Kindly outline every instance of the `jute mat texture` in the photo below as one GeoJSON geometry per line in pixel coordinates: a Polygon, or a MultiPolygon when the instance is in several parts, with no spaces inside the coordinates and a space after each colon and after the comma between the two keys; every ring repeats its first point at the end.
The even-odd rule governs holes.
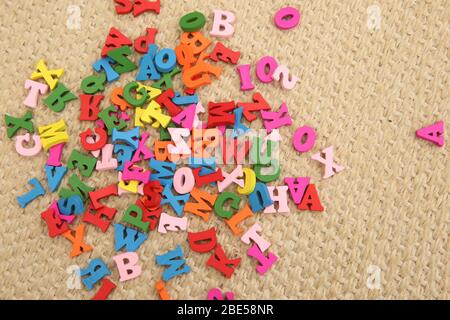
{"type": "MultiPolygon", "coordinates": [[[[95,292],[68,288],[68,268],[73,265],[85,267],[92,258],[101,257],[112,270],[111,278],[119,287],[110,295],[111,299],[158,299],[154,284],[161,276],[163,268],[156,265],[154,257],[181,245],[192,271],[167,283],[167,289],[173,299],[205,299],[209,289],[216,287],[234,292],[238,299],[448,299],[448,278],[449,153],[447,146],[440,148],[415,137],[415,130],[440,120],[449,123],[449,1],[443,1],[280,1],[249,1],[245,0],[201,1],[162,0],[161,14],[146,13],[138,17],[115,14],[113,1],[50,0],[2,0],[0,4],[1,74],[0,99],[2,124],[0,131],[1,222],[0,227],[0,299],[90,299],[95,292]],[[44,168],[46,152],[32,158],[24,158],[15,153],[14,142],[6,138],[4,113],[20,117],[28,110],[22,103],[28,92],[23,88],[40,58],[44,58],[50,68],[65,68],[61,81],[79,95],[81,79],[93,73],[91,65],[97,60],[110,27],[114,26],[133,39],[143,34],[147,27],[158,27],[157,45],[174,49],[182,32],[177,23],[184,14],[197,10],[207,15],[206,35],[212,29],[213,9],[222,9],[234,12],[237,18],[235,35],[229,39],[215,39],[242,53],[240,64],[255,64],[262,56],[271,55],[302,79],[292,91],[283,90],[278,83],[262,84],[254,76],[255,92],[242,92],[234,65],[225,65],[221,78],[199,92],[203,106],[210,101],[251,101],[252,93],[260,91],[276,111],[284,101],[288,106],[295,125],[282,128],[282,177],[310,176],[326,209],[323,213],[300,211],[290,202],[291,214],[257,214],[243,225],[247,228],[258,221],[279,260],[264,277],[255,272],[255,261],[246,256],[247,246],[234,236],[223,221],[213,216],[207,224],[196,216],[189,215],[189,230],[200,231],[216,225],[218,232],[218,240],[230,257],[244,257],[232,280],[227,280],[216,270],[205,266],[208,256],[190,251],[185,233],[160,234],[153,231],[138,252],[143,272],[138,279],[119,284],[117,270],[111,257],[115,256],[113,227],[105,234],[88,224],[85,240],[96,249],[73,259],[69,258],[71,243],[63,237],[50,239],[40,214],[58,195],[48,193],[21,210],[15,197],[29,190],[28,180],[36,176],[46,186],[44,168]],[[318,139],[311,153],[299,154],[292,148],[292,137],[296,128],[305,125],[315,127],[318,139]],[[274,12],[288,5],[302,10],[301,26],[287,32],[277,29],[273,23],[274,12]],[[310,159],[313,154],[331,145],[335,146],[335,160],[346,169],[330,179],[323,179],[323,165],[310,159]],[[69,6],[79,6],[81,15],[80,29],[70,29],[67,24],[74,11],[68,11],[69,6]],[[368,19],[377,11],[381,18],[378,31],[368,19]],[[380,286],[373,285],[379,276],[380,286]]],[[[79,101],[70,102],[61,115],[48,110],[41,102],[32,114],[36,128],[64,118],[68,126],[70,141],[64,150],[63,161],[67,160],[72,148],[80,148],[78,134],[90,125],[78,122],[79,101]]],[[[118,180],[114,172],[97,172],[86,182],[100,188],[118,180]]],[[[118,209],[117,222],[136,196],[122,196],[106,203],[118,209]]],[[[124,76],[105,91],[107,98],[114,87],[130,82],[135,73],[124,76]]],[[[251,125],[256,129],[262,125],[260,121],[251,125]]],[[[282,179],[270,185],[282,185],[282,179]]],[[[68,174],[61,185],[66,186],[68,174]]]]}

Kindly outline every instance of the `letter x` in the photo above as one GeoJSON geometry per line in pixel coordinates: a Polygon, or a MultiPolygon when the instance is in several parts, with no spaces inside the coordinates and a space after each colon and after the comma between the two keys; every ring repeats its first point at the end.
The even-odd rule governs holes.
{"type": "Polygon", "coordinates": [[[318,153],[314,154],[311,158],[325,165],[325,173],[323,177],[325,179],[326,179],[333,176],[334,174],[344,170],[344,167],[339,165],[334,162],[334,148],[335,147],[331,146],[327,148],[318,153]],[[325,157],[321,157],[321,153],[324,153],[325,157]]]}
{"type": "Polygon", "coordinates": [[[234,182],[235,183],[242,188],[244,187],[244,179],[238,179],[239,177],[243,178],[243,174],[242,165],[239,165],[230,173],[229,174],[224,171],[223,172],[224,181],[218,181],[218,191],[221,192],[234,182]]]}
{"type": "Polygon", "coordinates": [[[40,60],[36,68],[36,71],[32,73],[31,78],[33,80],[37,80],[41,78],[43,78],[46,82],[52,91],[55,88],[59,78],[63,75],[64,71],[63,69],[51,70],[48,69],[44,61],[45,60],[40,60]]]}
{"type": "Polygon", "coordinates": [[[72,242],[72,250],[70,256],[70,257],[74,257],[86,252],[93,250],[93,248],[89,245],[83,242],[83,239],[85,226],[86,225],[82,224],[75,229],[75,231],[70,230],[63,234],[66,238],[72,242]]]}

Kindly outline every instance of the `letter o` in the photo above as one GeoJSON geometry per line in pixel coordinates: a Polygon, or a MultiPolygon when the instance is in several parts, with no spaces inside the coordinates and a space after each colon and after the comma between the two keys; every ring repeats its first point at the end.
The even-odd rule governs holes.
{"type": "Polygon", "coordinates": [[[265,56],[258,61],[256,68],[256,74],[259,80],[264,83],[269,83],[273,81],[272,75],[273,75],[275,71],[278,67],[278,63],[277,62],[273,57],[269,56],[265,56]],[[266,70],[268,67],[270,71],[266,72],[266,70]]]}
{"type": "Polygon", "coordinates": [[[305,152],[306,152],[310,151],[313,147],[315,143],[316,139],[316,134],[314,129],[310,127],[306,126],[305,126],[298,128],[295,133],[293,139],[293,145],[296,151],[304,153],[305,152]],[[306,135],[306,139],[304,143],[303,144],[303,139],[306,135]]]}
{"type": "Polygon", "coordinates": [[[192,170],[188,167],[184,167],[177,170],[174,175],[173,181],[174,189],[180,194],[186,194],[191,192],[194,187],[195,183],[194,174],[193,176],[192,170]]]}
{"type": "Polygon", "coordinates": [[[205,17],[202,13],[198,12],[191,12],[181,18],[179,24],[183,31],[188,32],[194,32],[199,30],[205,25],[206,21],[205,17]]]}
{"type": "Polygon", "coordinates": [[[300,22],[301,16],[300,12],[296,9],[291,7],[287,7],[280,9],[276,14],[274,20],[277,27],[282,30],[288,30],[296,27],[300,22]]]}

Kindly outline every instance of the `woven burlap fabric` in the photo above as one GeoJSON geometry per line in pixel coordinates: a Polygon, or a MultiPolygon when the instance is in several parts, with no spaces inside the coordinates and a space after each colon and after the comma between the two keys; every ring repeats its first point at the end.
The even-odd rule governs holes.
{"type": "MultiPolygon", "coordinates": [[[[0,197],[0,299],[89,299],[95,291],[69,289],[67,268],[75,264],[85,267],[90,259],[100,257],[109,265],[117,288],[110,297],[114,299],[157,299],[154,285],[164,269],[156,265],[155,256],[181,245],[192,271],[167,283],[169,294],[176,299],[204,299],[209,289],[215,287],[235,292],[237,299],[309,299],[448,298],[448,261],[449,167],[447,147],[440,148],[414,137],[415,130],[441,119],[448,123],[449,109],[448,81],[449,5],[447,1],[380,1],[381,19],[380,30],[369,30],[367,8],[376,3],[369,1],[250,1],[238,0],[216,1],[162,1],[161,15],[147,13],[137,17],[115,14],[113,1],[50,0],[2,0],[0,4],[1,74],[0,99],[3,122],[5,113],[21,117],[27,109],[22,103],[27,93],[23,86],[40,58],[45,58],[50,68],[63,67],[66,71],[61,81],[79,95],[81,79],[93,73],[91,65],[97,59],[110,27],[114,26],[133,39],[142,34],[146,27],[158,27],[157,43],[162,47],[175,47],[181,33],[178,24],[181,16],[194,10],[202,11],[208,18],[205,33],[212,29],[213,9],[224,9],[236,13],[236,32],[232,38],[222,40],[226,46],[242,51],[241,63],[255,64],[260,57],[271,55],[302,78],[293,91],[283,90],[278,83],[263,85],[253,76],[256,87],[276,111],[283,101],[288,105],[294,124],[281,129],[283,140],[281,163],[282,177],[310,176],[326,209],[323,213],[299,211],[290,202],[291,214],[258,214],[243,224],[247,228],[256,221],[262,226],[264,237],[273,243],[271,249],[280,259],[264,277],[255,272],[255,261],[245,256],[247,247],[215,216],[207,224],[197,217],[189,216],[189,230],[198,231],[217,225],[219,241],[230,257],[243,256],[241,264],[230,281],[205,264],[209,256],[192,252],[186,242],[186,233],[160,234],[153,231],[138,252],[144,273],[137,279],[123,283],[118,283],[118,273],[112,258],[115,254],[113,227],[105,235],[91,225],[87,227],[86,241],[96,249],[75,259],[69,258],[71,243],[63,237],[50,239],[40,214],[58,195],[49,193],[22,210],[15,197],[28,191],[27,180],[35,176],[46,186],[44,169],[45,152],[33,158],[23,158],[16,153],[13,141],[7,139],[4,123],[1,127],[0,174],[2,190],[0,197]],[[303,12],[301,26],[287,32],[277,29],[273,23],[274,12],[286,5],[295,6],[303,12]],[[315,152],[334,145],[336,161],[347,169],[331,178],[323,180],[323,166],[310,158],[315,152]],[[291,141],[295,128],[305,125],[315,127],[318,138],[313,150],[305,154],[295,152],[291,141]],[[68,8],[71,4],[81,8],[81,30],[67,28],[68,8]],[[381,288],[373,291],[367,287],[369,265],[381,269],[381,288]]],[[[210,101],[250,101],[253,92],[241,92],[234,66],[226,65],[220,80],[199,91],[204,106],[210,101]]],[[[41,103],[33,112],[35,127],[64,118],[69,127],[70,141],[62,154],[65,162],[73,148],[80,148],[78,134],[89,125],[78,122],[79,102],[74,101],[60,115],[50,111],[41,103]]],[[[95,173],[87,182],[98,188],[118,180],[115,173],[95,173]]],[[[123,196],[106,202],[118,209],[117,222],[136,196],[123,196]]],[[[127,75],[105,91],[108,96],[114,86],[132,80],[132,75],[127,75]]],[[[254,122],[251,127],[258,128],[262,124],[254,122]]]]}

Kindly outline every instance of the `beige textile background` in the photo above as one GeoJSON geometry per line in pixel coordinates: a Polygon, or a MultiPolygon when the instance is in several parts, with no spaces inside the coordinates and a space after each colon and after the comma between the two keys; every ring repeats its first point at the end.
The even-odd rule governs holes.
{"type": "MultiPolygon", "coordinates": [[[[441,119],[449,123],[449,1],[378,1],[382,16],[380,31],[369,31],[367,8],[376,1],[253,1],[236,0],[218,1],[162,1],[161,15],[147,13],[135,18],[131,15],[116,16],[113,1],[61,0],[0,0],[1,77],[0,106],[2,113],[0,163],[1,192],[0,255],[0,298],[29,299],[88,299],[95,293],[84,290],[69,290],[65,284],[70,275],[65,270],[74,263],[84,267],[91,258],[101,257],[113,271],[112,280],[119,285],[110,297],[114,299],[157,299],[154,284],[164,269],[155,264],[155,257],[181,244],[192,272],[169,281],[166,287],[174,299],[204,299],[209,289],[215,287],[236,292],[236,299],[309,299],[448,298],[448,258],[449,170],[448,147],[440,148],[414,137],[415,130],[441,119]],[[256,273],[254,261],[246,257],[247,246],[234,236],[223,222],[214,217],[206,224],[195,216],[189,216],[190,230],[199,231],[217,225],[220,242],[229,256],[240,256],[244,259],[230,281],[213,269],[205,266],[208,256],[190,252],[185,233],[159,234],[153,231],[138,252],[144,272],[139,278],[125,283],[118,283],[118,273],[111,258],[114,254],[114,233],[112,228],[105,234],[91,226],[87,227],[86,242],[94,246],[94,251],[73,259],[69,258],[71,243],[62,237],[50,240],[40,214],[57,195],[49,194],[33,202],[23,211],[14,198],[28,190],[27,181],[36,176],[46,186],[43,168],[46,158],[44,152],[34,158],[22,158],[15,151],[13,142],[6,138],[4,112],[20,117],[27,111],[22,102],[26,95],[23,85],[40,58],[45,58],[50,68],[64,67],[66,71],[61,81],[78,94],[81,80],[92,72],[91,65],[98,57],[109,28],[114,26],[133,39],[142,34],[146,27],[158,27],[158,46],[174,48],[181,32],[177,24],[181,16],[194,10],[202,11],[208,18],[204,33],[212,28],[213,9],[225,9],[237,14],[236,31],[232,38],[221,40],[226,46],[242,51],[241,63],[255,64],[260,57],[270,54],[302,78],[294,90],[286,92],[276,83],[265,85],[254,79],[257,89],[276,110],[284,100],[288,106],[295,125],[281,129],[284,140],[282,150],[282,177],[310,175],[326,208],[324,213],[297,211],[291,204],[291,214],[260,214],[245,223],[246,228],[256,221],[262,225],[264,237],[273,243],[271,249],[280,259],[263,278],[256,273]],[[328,180],[322,180],[323,166],[309,158],[312,154],[334,144],[336,160],[347,169],[328,180]],[[299,8],[303,15],[300,27],[287,32],[279,31],[272,23],[274,13],[286,4],[299,8]],[[314,150],[305,155],[293,151],[291,140],[294,130],[303,124],[315,127],[318,135],[314,150]],[[81,7],[81,30],[69,30],[66,25],[69,4],[81,7]],[[371,264],[381,269],[381,290],[369,290],[366,284],[371,264]]],[[[240,92],[238,76],[231,65],[226,65],[221,79],[199,92],[204,106],[209,101],[250,101],[252,92],[240,92]]],[[[33,111],[35,127],[64,118],[69,125],[70,142],[64,151],[64,161],[78,144],[78,133],[88,125],[78,123],[79,101],[74,101],[60,114],[53,113],[41,104],[33,111]]],[[[113,173],[95,173],[87,182],[98,188],[118,179],[113,173]]],[[[107,202],[119,210],[116,222],[135,196],[124,196],[107,202]]],[[[123,76],[118,84],[124,84],[133,77],[123,76]]]]}

